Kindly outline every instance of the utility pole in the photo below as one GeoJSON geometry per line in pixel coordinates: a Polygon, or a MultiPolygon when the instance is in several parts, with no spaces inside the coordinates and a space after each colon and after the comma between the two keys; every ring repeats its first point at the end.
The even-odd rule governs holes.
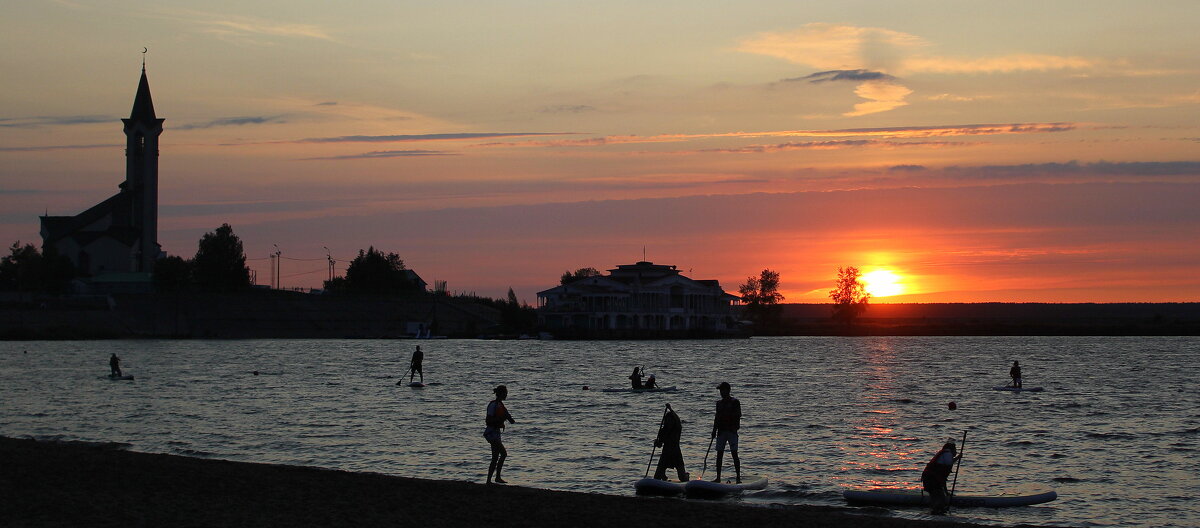
{"type": "Polygon", "coordinates": [[[327,255],[328,267],[328,281],[332,281],[334,277],[335,263],[336,261],[332,258],[328,247],[323,247],[326,251],[327,255]]]}
{"type": "Polygon", "coordinates": [[[277,244],[273,244],[276,250],[274,257],[274,269],[273,273],[275,282],[274,287],[276,289],[281,289],[281,251],[277,244]]]}

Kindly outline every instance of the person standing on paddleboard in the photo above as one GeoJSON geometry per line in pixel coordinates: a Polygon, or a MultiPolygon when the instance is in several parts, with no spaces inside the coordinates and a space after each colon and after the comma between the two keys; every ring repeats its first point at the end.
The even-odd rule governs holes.
{"type": "Polygon", "coordinates": [[[949,498],[947,486],[947,480],[952,470],[956,457],[956,449],[954,441],[949,441],[936,453],[923,470],[921,478],[924,491],[929,493],[931,500],[931,515],[944,515],[949,507],[949,498]]]}
{"type": "Polygon", "coordinates": [[[1016,388],[1022,388],[1022,373],[1021,368],[1018,361],[1014,361],[1013,365],[1010,369],[1010,376],[1012,379],[1012,386],[1016,388]]]}
{"type": "Polygon", "coordinates": [[[413,353],[410,364],[410,384],[413,380],[413,376],[420,374],[421,383],[423,383],[423,373],[422,369],[423,357],[423,353],[420,346],[418,345],[413,353]]]}
{"type": "Polygon", "coordinates": [[[684,463],[680,448],[681,424],[680,418],[668,404],[664,415],[662,425],[658,432],[654,445],[662,448],[659,460],[654,476],[657,480],[667,480],[665,471],[669,468],[675,468],[680,482],[686,482],[691,479],[684,467],[684,463]]]}
{"type": "Polygon", "coordinates": [[[495,474],[495,482],[501,484],[507,483],[501,477],[501,470],[507,455],[507,452],[502,442],[502,431],[505,426],[505,422],[516,423],[503,403],[508,393],[506,385],[499,385],[493,391],[497,397],[488,404],[485,420],[486,426],[483,436],[489,443],[491,447],[491,462],[488,470],[487,483],[491,485],[495,474]]]}
{"type": "Polygon", "coordinates": [[[120,359],[114,352],[110,358],[109,363],[111,372],[111,376],[118,377],[122,377],[123,374],[120,368],[120,359]]]}
{"type": "Polygon", "coordinates": [[[717,386],[722,398],[716,403],[716,412],[711,437],[716,439],[717,448],[716,463],[716,478],[712,481],[719,482],[721,477],[723,455],[727,443],[735,466],[736,482],[741,484],[740,467],[740,462],[738,454],[738,431],[742,414],[739,400],[730,396],[731,387],[729,383],[723,382],[717,386]]]}

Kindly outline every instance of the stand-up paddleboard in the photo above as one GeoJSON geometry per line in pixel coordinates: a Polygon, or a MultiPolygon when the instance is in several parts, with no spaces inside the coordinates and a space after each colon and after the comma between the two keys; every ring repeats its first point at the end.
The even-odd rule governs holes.
{"type": "MultiPolygon", "coordinates": [[[[851,490],[843,491],[843,498],[852,505],[915,506],[928,506],[931,499],[929,495],[917,490],[889,489],[878,489],[869,491],[851,490]]],[[[1023,506],[1040,504],[1052,501],[1057,498],[1057,493],[1053,491],[1030,495],[1011,495],[977,496],[956,494],[952,499],[951,505],[958,507],[989,507],[993,508],[1023,506]]]]}
{"type": "Polygon", "coordinates": [[[635,493],[641,495],[673,496],[684,493],[685,483],[651,478],[643,478],[634,483],[635,493]]]}
{"type": "Polygon", "coordinates": [[[134,375],[121,375],[119,376],[115,374],[111,374],[103,377],[115,381],[119,381],[134,380],[134,375]]]}
{"type": "Polygon", "coordinates": [[[1044,390],[1043,387],[1014,387],[1005,385],[1007,386],[999,386],[993,387],[993,390],[1001,391],[1022,392],[1040,392],[1044,390]]]}
{"type": "Polygon", "coordinates": [[[768,481],[765,476],[744,476],[742,483],[738,484],[731,478],[721,482],[715,482],[703,480],[691,480],[683,485],[686,495],[691,498],[718,498],[741,493],[746,490],[760,490],[766,488],[768,481]]]}
{"type": "Polygon", "coordinates": [[[422,388],[426,386],[423,382],[411,382],[407,383],[402,380],[397,382],[397,386],[406,386],[416,388],[422,388]]]}
{"type": "Polygon", "coordinates": [[[676,386],[669,386],[667,387],[658,387],[646,389],[620,388],[609,388],[601,389],[602,392],[617,392],[632,393],[655,392],[673,392],[677,390],[676,386]]]}

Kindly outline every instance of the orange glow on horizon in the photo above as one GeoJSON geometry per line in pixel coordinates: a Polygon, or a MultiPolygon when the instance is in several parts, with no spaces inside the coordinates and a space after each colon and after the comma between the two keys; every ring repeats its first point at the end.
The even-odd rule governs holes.
{"type": "Polygon", "coordinates": [[[902,277],[890,269],[880,269],[863,274],[860,278],[865,285],[865,289],[873,298],[894,296],[905,293],[906,289],[902,282],[902,277]]]}

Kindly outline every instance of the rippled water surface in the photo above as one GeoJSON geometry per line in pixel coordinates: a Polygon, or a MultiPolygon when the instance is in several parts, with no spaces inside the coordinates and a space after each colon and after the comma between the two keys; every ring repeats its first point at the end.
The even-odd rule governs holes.
{"type": "MultiPolygon", "coordinates": [[[[719,381],[730,381],[744,411],[740,451],[744,472],[769,475],[770,487],[739,499],[748,503],[842,505],[842,489],[876,486],[916,487],[921,467],[944,440],[968,434],[957,489],[969,494],[1057,490],[1060,500],[1036,507],[955,510],[956,517],[979,522],[1071,526],[1198,526],[1200,521],[1194,497],[1200,488],[1200,338],[964,337],[794,338],[718,341],[598,342],[423,340],[427,388],[396,386],[416,342],[344,340],[0,342],[0,435],[128,443],[136,450],[248,461],[319,466],[427,478],[483,481],[489,450],[482,436],[484,410],[495,384],[509,385],[508,407],[517,421],[504,434],[510,454],[504,475],[511,483],[536,487],[627,495],[645,470],[664,403],[670,403],[684,420],[683,453],[692,473],[701,471],[719,381]],[[595,389],[624,386],[633,365],[643,365],[678,392],[650,394],[604,393],[595,389]],[[1013,359],[1021,360],[1028,386],[1045,386],[1045,392],[1017,394],[990,390],[1004,382],[1013,359]],[[114,352],[122,357],[133,382],[108,381],[107,357],[114,352]]],[[[908,508],[894,515],[921,518],[925,512],[908,508]]]]}

